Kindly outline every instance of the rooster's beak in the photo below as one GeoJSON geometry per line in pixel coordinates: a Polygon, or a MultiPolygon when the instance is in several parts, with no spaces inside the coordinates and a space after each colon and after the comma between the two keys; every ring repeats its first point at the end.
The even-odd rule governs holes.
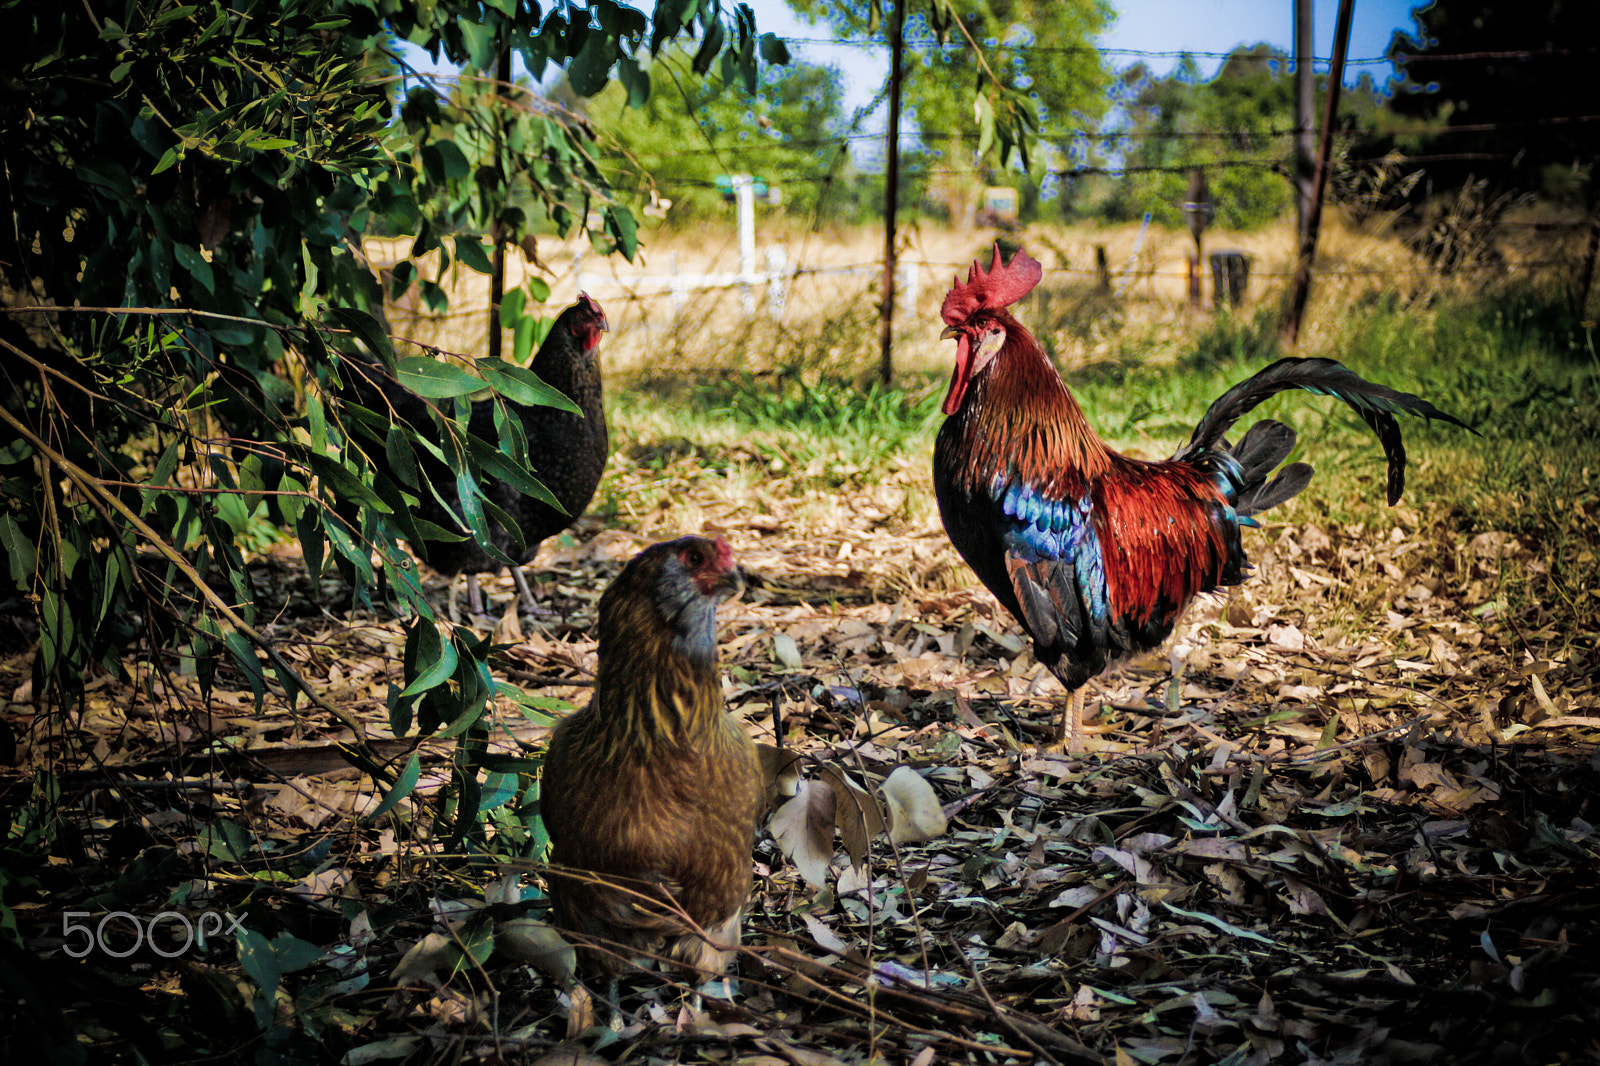
{"type": "Polygon", "coordinates": [[[948,326],[940,333],[940,340],[952,339],[958,336],[960,332],[956,326],[948,326]]]}

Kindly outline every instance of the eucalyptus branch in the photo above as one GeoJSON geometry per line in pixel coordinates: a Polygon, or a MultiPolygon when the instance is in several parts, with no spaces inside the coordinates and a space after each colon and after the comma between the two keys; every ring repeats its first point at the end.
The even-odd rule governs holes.
{"type": "Polygon", "coordinates": [[[55,450],[7,410],[0,406],[0,417],[53,465],[87,493],[97,497],[117,512],[159,553],[189,579],[202,597],[237,631],[266,654],[281,676],[291,681],[312,703],[351,730],[356,738],[354,751],[341,744],[348,757],[359,757],[357,765],[385,781],[391,778],[381,768],[366,742],[365,727],[358,718],[332,704],[315,691],[281,655],[270,640],[238,615],[222,596],[211,587],[193,565],[97,478],[55,450]]]}
{"type": "Polygon", "coordinates": [[[280,332],[294,327],[287,327],[261,319],[188,308],[83,306],[28,305],[0,307],[0,313],[93,313],[127,315],[140,315],[156,317],[179,314],[259,326],[280,332]]]}
{"type": "Polygon", "coordinates": [[[1003,91],[1005,87],[987,62],[986,55],[968,30],[961,16],[957,15],[951,21],[958,28],[968,44],[971,52],[980,67],[996,87],[1003,91]]]}

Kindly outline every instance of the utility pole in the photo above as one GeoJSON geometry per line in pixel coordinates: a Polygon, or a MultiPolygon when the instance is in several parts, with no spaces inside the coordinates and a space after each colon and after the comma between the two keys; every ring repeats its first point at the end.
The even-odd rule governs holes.
{"type": "Polygon", "coordinates": [[[896,246],[896,224],[899,176],[899,127],[901,104],[904,15],[904,8],[908,0],[894,0],[890,29],[892,52],[890,78],[886,180],[884,272],[880,316],[880,379],[885,388],[892,383],[893,373],[892,348],[897,259],[896,246]]]}
{"type": "Polygon", "coordinates": [[[1283,331],[1287,344],[1294,345],[1298,340],[1300,327],[1308,297],[1332,149],[1333,135],[1341,89],[1354,4],[1354,0],[1340,0],[1328,81],[1327,96],[1305,233],[1302,239],[1292,286],[1290,304],[1283,331]]]}

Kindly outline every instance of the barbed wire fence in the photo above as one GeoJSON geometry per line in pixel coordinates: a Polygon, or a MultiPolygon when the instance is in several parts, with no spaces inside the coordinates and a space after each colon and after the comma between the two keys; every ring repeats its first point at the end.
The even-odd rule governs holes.
{"type": "MultiPolygon", "coordinates": [[[[755,234],[735,230],[735,205],[729,203],[728,226],[705,225],[688,232],[659,231],[649,238],[638,265],[596,256],[579,243],[561,243],[556,254],[541,254],[555,307],[586,289],[608,308],[616,334],[670,332],[690,316],[697,322],[760,316],[781,326],[833,311],[841,300],[871,299],[882,282],[882,249],[863,239],[842,243],[834,232],[798,217],[785,205],[762,205],[753,213],[755,234]]],[[[1060,181],[1248,170],[1291,177],[1293,128],[1207,130],[1078,129],[1048,126],[1039,133],[1045,144],[1095,147],[1109,159],[1059,153],[1047,176],[1060,181]],[[1137,161],[1159,153],[1160,145],[1200,142],[1249,147],[1207,159],[1169,163],[1137,161]]],[[[1371,257],[1336,255],[1316,271],[1317,278],[1419,290],[1449,277],[1456,284],[1519,275],[1571,276],[1589,219],[1501,219],[1494,220],[1503,245],[1443,269],[1419,252],[1371,257]]],[[[1109,289],[1122,298],[1180,302],[1189,272],[1186,234],[1181,242],[1147,212],[1134,233],[1103,226],[1100,235],[1056,238],[1049,274],[1055,283],[1109,289]]],[[[1007,232],[966,219],[937,220],[925,212],[910,222],[905,258],[897,274],[896,303],[909,323],[928,318],[949,274],[964,271],[981,248],[1007,232]]],[[[1409,172],[1438,163],[1506,163],[1514,153],[1433,150],[1352,156],[1349,147],[1378,132],[1386,138],[1425,137],[1448,146],[1448,137],[1569,126],[1589,129],[1600,123],[1600,114],[1579,113],[1447,126],[1417,124],[1335,131],[1347,149],[1339,157],[1346,170],[1383,167],[1409,172]]],[[[854,126],[833,136],[804,140],[755,138],[723,147],[679,147],[677,157],[709,156],[759,174],[766,161],[800,151],[835,161],[824,173],[785,176],[780,187],[882,183],[883,175],[865,171],[843,179],[837,169],[854,148],[883,143],[883,133],[860,132],[860,113],[854,126]]],[[[901,138],[926,152],[908,177],[926,187],[945,180],[973,182],[982,168],[938,164],[928,145],[977,144],[977,130],[920,129],[901,138]]],[[[1251,260],[1252,301],[1272,300],[1294,273],[1293,254],[1261,251],[1265,235],[1229,234],[1251,260]]],[[[481,320],[489,296],[460,278],[447,316],[429,316],[414,306],[394,309],[415,331],[425,319],[449,333],[481,320]]],[[[1480,62],[1600,53],[1600,45],[1426,56],[1429,62],[1480,62]]],[[[1102,57],[1126,60],[1241,58],[1233,53],[1095,49],[1102,57]]],[[[651,184],[663,194],[728,190],[726,181],[656,176],[651,184]]],[[[788,45],[821,44],[886,51],[888,43],[789,37],[788,45]]],[[[1043,54],[1089,50],[1023,45],[1010,50],[1043,54]]],[[[1347,67],[1390,64],[1394,56],[1347,59],[1347,67]]]]}

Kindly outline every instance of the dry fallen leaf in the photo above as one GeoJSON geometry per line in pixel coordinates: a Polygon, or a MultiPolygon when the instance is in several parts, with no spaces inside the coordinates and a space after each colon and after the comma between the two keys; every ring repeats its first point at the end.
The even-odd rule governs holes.
{"type": "Polygon", "coordinates": [[[564,984],[575,979],[575,949],[550,924],[530,918],[522,917],[496,923],[494,935],[495,950],[508,958],[533,966],[556,981],[564,984]]]}
{"type": "Polygon", "coordinates": [[[835,796],[831,788],[819,782],[801,780],[794,796],[777,809],[769,824],[769,828],[784,855],[790,859],[807,882],[818,888],[824,887],[833,853],[832,845],[835,821],[835,796]]]}
{"type": "Polygon", "coordinates": [[[801,780],[800,775],[801,755],[797,750],[792,748],[781,748],[768,744],[762,743],[757,745],[769,806],[775,805],[780,796],[791,797],[795,795],[801,780]]]}
{"type": "Polygon", "coordinates": [[[866,791],[834,764],[824,764],[820,769],[822,779],[833,792],[835,800],[835,820],[845,847],[853,865],[858,867],[865,861],[869,840],[884,830],[883,816],[877,805],[866,791]]]}
{"type": "Polygon", "coordinates": [[[576,1042],[559,1045],[534,1061],[532,1066],[606,1066],[607,1060],[592,1054],[582,1045],[576,1042]]]}
{"type": "Polygon", "coordinates": [[[398,986],[419,983],[435,974],[449,969],[452,959],[452,942],[448,936],[432,931],[409,948],[391,973],[391,978],[398,986]]]}
{"type": "Polygon", "coordinates": [[[947,831],[947,821],[936,794],[924,778],[908,766],[900,766],[894,770],[884,782],[883,791],[889,806],[890,840],[897,844],[921,842],[941,836],[947,831]]]}

